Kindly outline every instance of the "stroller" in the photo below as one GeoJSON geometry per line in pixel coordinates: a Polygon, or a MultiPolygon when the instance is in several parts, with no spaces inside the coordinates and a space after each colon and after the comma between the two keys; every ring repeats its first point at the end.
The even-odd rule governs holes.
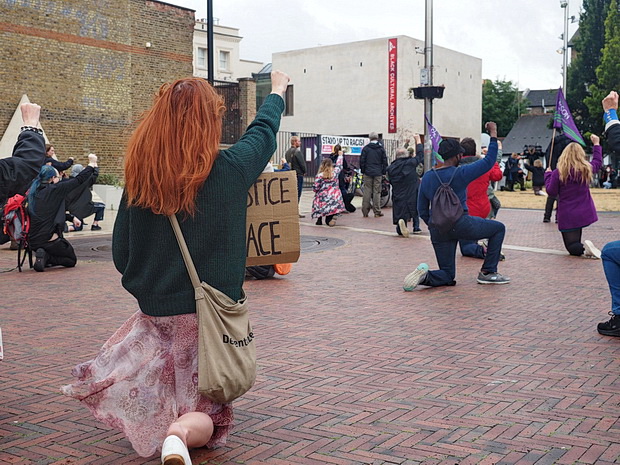
{"type": "Polygon", "coordinates": [[[358,174],[355,168],[350,165],[345,169],[343,170],[341,175],[344,176],[344,183],[345,189],[343,190],[341,189],[344,205],[347,212],[352,213],[356,211],[356,208],[352,203],[352,201],[355,196],[357,182],[361,182],[361,173],[358,180],[358,174]]]}

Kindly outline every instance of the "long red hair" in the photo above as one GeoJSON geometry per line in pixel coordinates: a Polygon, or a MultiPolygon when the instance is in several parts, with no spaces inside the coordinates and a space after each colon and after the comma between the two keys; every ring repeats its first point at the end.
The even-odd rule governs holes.
{"type": "Polygon", "coordinates": [[[225,107],[222,99],[208,82],[199,78],[189,78],[162,85],[151,108],[145,113],[129,140],[125,156],[125,192],[129,206],[136,206],[150,209],[156,214],[170,215],[179,212],[194,215],[197,192],[207,178],[218,155],[222,128],[222,117],[225,107]]]}

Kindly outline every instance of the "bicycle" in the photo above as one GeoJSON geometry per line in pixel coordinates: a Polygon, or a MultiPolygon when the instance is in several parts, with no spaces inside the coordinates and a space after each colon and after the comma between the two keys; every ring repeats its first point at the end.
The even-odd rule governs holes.
{"type": "MultiPolygon", "coordinates": [[[[363,175],[360,169],[351,164],[350,172],[352,171],[347,189],[347,193],[353,193],[358,196],[363,196],[363,175]]],[[[391,186],[385,175],[382,178],[381,187],[380,208],[384,208],[389,202],[391,195],[391,186]]],[[[370,200],[372,207],[372,197],[370,200]]]]}

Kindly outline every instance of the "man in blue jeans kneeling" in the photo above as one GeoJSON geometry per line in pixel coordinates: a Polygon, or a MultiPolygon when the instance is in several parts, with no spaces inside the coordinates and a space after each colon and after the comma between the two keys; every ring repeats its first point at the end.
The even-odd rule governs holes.
{"type": "Polygon", "coordinates": [[[486,156],[479,161],[459,167],[460,160],[465,150],[454,140],[444,140],[440,143],[438,151],[444,161],[444,165],[436,171],[442,183],[447,183],[453,178],[450,185],[460,200],[464,213],[451,230],[443,234],[431,225],[432,210],[430,208],[433,197],[440,184],[438,176],[423,176],[418,197],[418,209],[420,216],[428,226],[439,269],[431,271],[426,263],[422,263],[405,278],[403,289],[410,292],[419,285],[435,287],[455,285],[456,268],[455,259],[457,244],[460,239],[476,240],[488,239],[488,249],[476,282],[483,284],[506,284],[510,282],[509,278],[498,273],[497,268],[500,259],[505,230],[504,224],[497,221],[469,216],[466,200],[466,189],[469,183],[490,170],[495,164],[498,147],[497,140],[497,124],[490,122],[485,125],[491,137],[486,156]]]}
{"type": "MultiPolygon", "coordinates": [[[[609,243],[602,249],[601,258],[605,274],[610,290],[612,307],[609,313],[611,317],[608,321],[597,324],[597,331],[603,335],[620,337],[620,241],[614,241],[609,243]]],[[[619,104],[619,96],[617,92],[611,91],[602,101],[604,113],[605,131],[610,149],[617,152],[620,150],[620,123],[617,112],[619,104]]]]}

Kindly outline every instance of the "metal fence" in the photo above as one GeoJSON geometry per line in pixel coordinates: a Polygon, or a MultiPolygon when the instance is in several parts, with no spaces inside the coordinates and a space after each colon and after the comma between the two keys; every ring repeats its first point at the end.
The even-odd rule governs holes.
{"type": "MultiPolygon", "coordinates": [[[[306,173],[304,183],[305,187],[312,186],[323,157],[321,153],[321,135],[312,133],[280,131],[277,136],[277,149],[271,161],[274,166],[279,165],[287,150],[291,147],[290,140],[291,136],[295,135],[300,137],[301,143],[300,149],[306,161],[306,173]]],[[[385,139],[381,141],[385,149],[389,164],[394,160],[396,148],[400,145],[397,140],[385,139]]],[[[360,163],[358,155],[346,155],[345,157],[348,163],[358,168],[360,163]]]]}
{"type": "Polygon", "coordinates": [[[226,110],[223,117],[222,135],[221,144],[234,144],[241,137],[242,133],[240,99],[240,88],[238,82],[218,81],[214,81],[213,86],[218,93],[223,97],[226,110]]]}

